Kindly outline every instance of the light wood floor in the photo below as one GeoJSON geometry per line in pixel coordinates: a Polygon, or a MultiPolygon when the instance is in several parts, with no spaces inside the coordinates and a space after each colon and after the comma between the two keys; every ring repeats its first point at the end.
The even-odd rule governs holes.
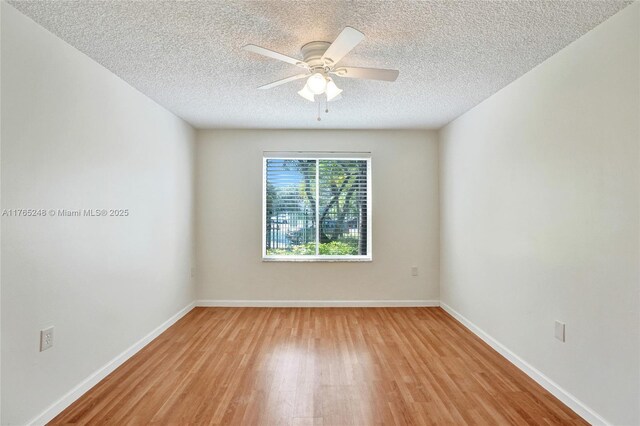
{"type": "Polygon", "coordinates": [[[337,425],[414,424],[586,424],[583,420],[439,308],[196,308],[54,419],[51,424],[149,424],[337,425]]]}

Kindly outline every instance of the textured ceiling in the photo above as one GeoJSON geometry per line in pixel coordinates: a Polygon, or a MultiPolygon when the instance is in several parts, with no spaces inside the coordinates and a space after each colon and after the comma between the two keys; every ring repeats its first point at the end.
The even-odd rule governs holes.
{"type": "Polygon", "coordinates": [[[455,118],[549,57],[630,3],[617,0],[452,1],[316,1],[310,2],[262,1],[9,1],[13,6],[92,58],[159,103],[198,128],[438,128],[455,118]],[[295,94],[305,83],[301,80],[266,91],[255,90],[260,85],[298,73],[300,68],[241,50],[242,45],[253,43],[298,58],[299,48],[305,43],[314,40],[332,41],[346,25],[364,32],[366,38],[340,64],[345,65],[399,69],[401,74],[395,83],[346,79],[335,79],[344,90],[343,99],[330,104],[331,112],[320,123],[315,120],[316,106],[295,94]]]}

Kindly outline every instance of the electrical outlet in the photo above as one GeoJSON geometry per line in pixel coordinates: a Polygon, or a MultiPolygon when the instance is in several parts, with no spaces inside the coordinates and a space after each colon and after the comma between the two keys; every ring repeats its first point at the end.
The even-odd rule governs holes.
{"type": "Polygon", "coordinates": [[[555,323],[555,337],[562,342],[565,342],[565,323],[556,320],[555,323]]]}
{"type": "Polygon", "coordinates": [[[50,328],[44,329],[40,331],[40,350],[41,352],[50,348],[53,346],[54,331],[54,327],[52,325],[50,328]]]}
{"type": "Polygon", "coordinates": [[[411,269],[411,275],[414,276],[418,276],[418,267],[416,266],[412,266],[411,269]]]}

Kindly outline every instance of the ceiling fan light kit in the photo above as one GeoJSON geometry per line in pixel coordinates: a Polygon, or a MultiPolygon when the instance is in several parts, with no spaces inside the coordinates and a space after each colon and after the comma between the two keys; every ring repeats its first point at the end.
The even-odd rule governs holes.
{"type": "Polygon", "coordinates": [[[335,83],[331,75],[346,78],[365,79],[387,81],[395,81],[400,73],[396,70],[337,66],[344,56],[363,40],[364,34],[353,28],[346,26],[333,43],[321,41],[315,41],[305,44],[301,49],[303,60],[296,59],[265,48],[254,45],[243,46],[245,50],[285,62],[305,69],[305,73],[300,74],[282,79],[259,87],[259,89],[266,90],[296,80],[306,78],[306,83],[298,93],[302,97],[312,102],[316,102],[316,96],[325,95],[324,99],[328,102],[341,99],[342,90],[335,83]]]}

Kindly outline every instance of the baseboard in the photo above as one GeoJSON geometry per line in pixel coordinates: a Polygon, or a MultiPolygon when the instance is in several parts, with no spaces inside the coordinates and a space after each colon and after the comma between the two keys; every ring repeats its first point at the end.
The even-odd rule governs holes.
{"type": "Polygon", "coordinates": [[[53,404],[43,412],[28,423],[28,425],[43,425],[50,421],[94,386],[126,361],[134,355],[181,318],[194,308],[196,303],[192,302],[134,344],[92,374],[53,404]]]}
{"type": "Polygon", "coordinates": [[[439,300],[196,300],[196,306],[203,307],[436,307],[440,306],[439,300]]]}
{"type": "Polygon", "coordinates": [[[593,425],[611,425],[606,420],[575,397],[517,355],[465,317],[443,302],[439,302],[441,307],[464,326],[476,335],[500,354],[561,401],[588,422],[593,425]]]}

